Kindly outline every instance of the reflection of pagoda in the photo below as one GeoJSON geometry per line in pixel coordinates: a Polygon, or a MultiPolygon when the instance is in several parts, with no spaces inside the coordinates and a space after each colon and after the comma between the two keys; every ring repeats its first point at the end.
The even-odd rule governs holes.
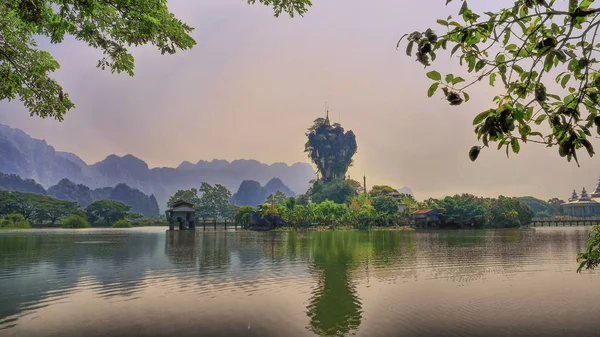
{"type": "Polygon", "coordinates": [[[580,196],[578,196],[575,190],[573,192],[567,203],[563,204],[563,207],[566,214],[570,216],[580,217],[584,217],[600,215],[600,178],[598,185],[593,193],[589,196],[584,186],[580,196]]]}

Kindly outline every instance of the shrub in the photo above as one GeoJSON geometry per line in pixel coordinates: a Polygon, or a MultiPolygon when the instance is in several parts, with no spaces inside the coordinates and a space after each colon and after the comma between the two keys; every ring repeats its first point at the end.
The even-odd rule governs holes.
{"type": "Polygon", "coordinates": [[[131,221],[127,220],[117,220],[112,226],[112,227],[117,228],[131,228],[132,226],[132,225],[131,221]]]}
{"type": "Polygon", "coordinates": [[[31,225],[24,219],[23,215],[19,214],[9,214],[2,220],[0,220],[0,228],[14,229],[19,228],[31,228],[31,225]]]}
{"type": "Polygon", "coordinates": [[[68,218],[64,220],[61,226],[64,228],[90,228],[91,226],[87,220],[81,216],[75,215],[73,215],[68,217],[68,218]]]}

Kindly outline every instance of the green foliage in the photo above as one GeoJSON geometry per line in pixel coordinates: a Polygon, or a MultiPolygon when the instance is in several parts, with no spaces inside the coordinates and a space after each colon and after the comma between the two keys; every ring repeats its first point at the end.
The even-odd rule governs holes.
{"type": "MultiPolygon", "coordinates": [[[[400,39],[398,46],[407,36],[407,54],[416,56],[417,60],[426,67],[430,66],[439,52],[450,51],[450,55],[456,57],[465,71],[464,78],[454,74],[443,75],[437,71],[429,71],[426,76],[433,81],[427,93],[430,98],[440,89],[450,105],[459,105],[469,100],[467,89],[480,82],[488,83],[492,86],[501,86],[501,93],[494,98],[492,106],[478,114],[473,121],[475,132],[483,146],[474,146],[469,152],[470,160],[476,160],[482,149],[497,143],[498,150],[504,148],[508,157],[510,152],[519,153],[522,144],[529,142],[542,144],[548,147],[556,146],[560,156],[578,163],[578,151],[584,149],[589,156],[594,156],[594,149],[589,140],[592,136],[591,127],[600,135],[600,117],[597,112],[600,105],[600,73],[598,69],[600,44],[597,35],[600,24],[600,8],[593,8],[594,0],[571,0],[567,3],[554,0],[518,0],[510,7],[491,12],[476,13],[470,9],[468,1],[463,0],[456,18],[451,17],[437,21],[443,33],[438,33],[433,29],[407,34],[400,39]]],[[[453,0],[447,0],[445,5],[452,4],[453,0]]]]}
{"type": "Polygon", "coordinates": [[[372,205],[377,212],[384,213],[388,215],[394,215],[398,214],[399,210],[398,200],[394,197],[385,195],[384,196],[380,196],[372,198],[372,205]]]}
{"type": "MultiPolygon", "coordinates": [[[[290,17],[294,17],[295,13],[301,16],[304,15],[312,4],[310,0],[258,0],[261,3],[267,6],[273,6],[276,18],[283,12],[287,13],[290,17]]],[[[248,0],[248,4],[254,4],[257,0],[248,0]]]]}
{"type": "Polygon", "coordinates": [[[218,184],[213,186],[203,181],[199,190],[202,194],[199,200],[198,207],[198,214],[205,219],[221,219],[230,218],[229,200],[231,197],[231,192],[222,185],[218,184]]]}
{"type": "Polygon", "coordinates": [[[53,224],[69,215],[82,213],[79,207],[76,203],[56,199],[39,194],[33,193],[24,193],[18,192],[0,191],[0,215],[13,214],[21,214],[26,221],[35,221],[40,222],[49,221],[53,224]]]}
{"type": "Polygon", "coordinates": [[[8,214],[3,218],[5,219],[0,218],[0,228],[3,229],[24,229],[31,228],[31,226],[25,219],[22,214],[8,214]]]}
{"type": "Polygon", "coordinates": [[[102,51],[103,56],[98,62],[97,66],[102,69],[109,68],[112,72],[133,74],[134,58],[127,47],[153,44],[163,53],[173,54],[178,49],[184,50],[192,47],[196,43],[190,35],[192,28],[177,19],[168,9],[166,2],[156,0],[140,1],[107,0],[75,1],[8,0],[0,3],[0,34],[2,41],[0,52],[0,99],[12,100],[18,97],[29,110],[31,114],[44,118],[49,117],[62,120],[66,112],[74,107],[68,95],[50,75],[61,66],[48,52],[38,49],[36,39],[42,37],[53,43],[61,43],[68,34],[76,39],[102,51]]]}
{"type": "Polygon", "coordinates": [[[345,132],[341,125],[336,123],[331,125],[328,117],[316,119],[312,127],[308,129],[306,135],[308,139],[305,145],[305,151],[313,162],[317,167],[317,173],[321,175],[321,181],[328,182],[335,180],[345,179],[348,168],[353,164],[353,157],[357,150],[356,137],[352,131],[345,132]]]}
{"type": "Polygon", "coordinates": [[[108,226],[112,223],[116,221],[125,219],[128,215],[130,210],[130,207],[122,203],[116,201],[106,200],[101,200],[92,203],[86,207],[85,211],[87,215],[89,221],[94,224],[98,223],[102,221],[108,226]]]}
{"type": "Polygon", "coordinates": [[[337,203],[348,203],[362,192],[362,187],[360,183],[354,180],[348,179],[336,179],[327,182],[319,181],[315,182],[310,191],[313,202],[318,203],[324,202],[326,199],[337,203]]]}
{"type": "Polygon", "coordinates": [[[600,263],[600,226],[594,226],[589,234],[587,250],[583,253],[579,253],[577,260],[580,264],[576,272],[580,272],[584,267],[587,269],[593,269],[597,267],[600,263]]]}
{"type": "Polygon", "coordinates": [[[282,215],[284,214],[286,210],[285,206],[277,204],[275,205],[270,204],[272,203],[265,203],[267,204],[262,204],[259,209],[259,211],[260,215],[264,217],[265,216],[269,214],[277,214],[282,215]]]}
{"type": "Polygon", "coordinates": [[[196,208],[198,208],[200,204],[200,199],[198,196],[198,189],[193,188],[189,190],[179,190],[173,195],[169,199],[167,203],[167,207],[172,207],[175,202],[180,201],[184,201],[192,204],[196,208]]]}
{"type": "Polygon", "coordinates": [[[133,227],[133,225],[131,221],[122,219],[123,220],[119,220],[114,223],[113,223],[112,227],[115,228],[129,228],[133,227]]]}
{"type": "Polygon", "coordinates": [[[488,200],[489,217],[491,226],[501,228],[513,228],[522,226],[530,223],[535,213],[525,204],[521,202],[519,198],[510,198],[508,197],[500,196],[496,199],[488,200]]]}
{"type": "Polygon", "coordinates": [[[286,208],[289,210],[293,210],[295,207],[297,203],[297,199],[294,197],[289,197],[285,202],[286,208]]]}
{"type": "Polygon", "coordinates": [[[513,198],[501,196],[497,198],[486,198],[478,197],[468,194],[449,196],[441,200],[433,199],[427,200],[420,208],[437,209],[443,209],[443,220],[446,225],[454,225],[465,228],[508,228],[519,227],[529,224],[533,217],[534,213],[526,204],[521,202],[519,198],[513,198]]]}
{"type": "Polygon", "coordinates": [[[269,203],[273,203],[273,202],[278,205],[286,205],[287,200],[287,196],[282,192],[281,191],[277,191],[273,194],[271,194],[267,197],[266,202],[269,203]]]}
{"type": "Polygon", "coordinates": [[[564,210],[562,205],[565,201],[555,198],[551,199],[547,201],[542,200],[532,197],[520,197],[520,201],[528,206],[534,213],[534,217],[549,217],[563,215],[564,210]]]}
{"type": "Polygon", "coordinates": [[[61,227],[66,228],[90,228],[91,226],[87,220],[83,217],[78,215],[72,215],[63,221],[61,227]]]}
{"type": "Polygon", "coordinates": [[[249,224],[249,214],[254,211],[254,208],[250,206],[244,206],[239,208],[236,212],[234,216],[235,221],[240,225],[243,227],[247,227],[249,224]]]}
{"type": "Polygon", "coordinates": [[[369,196],[373,198],[383,196],[391,196],[397,194],[399,194],[398,191],[391,187],[387,185],[376,185],[372,187],[371,191],[369,191],[369,196]]]}

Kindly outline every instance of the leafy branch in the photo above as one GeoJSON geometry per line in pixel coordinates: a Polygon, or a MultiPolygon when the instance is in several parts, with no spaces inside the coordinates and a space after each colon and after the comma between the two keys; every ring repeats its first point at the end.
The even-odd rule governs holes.
{"type": "MultiPolygon", "coordinates": [[[[434,81],[427,91],[429,97],[434,96],[440,89],[450,105],[457,106],[469,101],[468,89],[486,79],[490,86],[496,86],[498,77],[502,83],[503,93],[493,98],[493,106],[479,113],[473,120],[476,135],[483,144],[470,148],[469,155],[472,160],[477,160],[481,150],[496,142],[498,149],[505,148],[508,157],[510,152],[519,153],[522,143],[532,142],[558,148],[559,155],[578,164],[578,150],[584,148],[590,157],[594,155],[594,149],[588,138],[593,137],[589,129],[595,126],[600,135],[600,118],[597,111],[600,106],[600,74],[598,70],[600,44],[596,44],[596,37],[600,23],[600,8],[593,8],[594,0],[570,0],[567,5],[556,4],[556,0],[519,0],[511,7],[481,14],[473,13],[466,0],[462,0],[459,12],[459,19],[453,20],[452,16],[436,22],[447,31],[439,36],[434,29],[406,34],[398,41],[398,48],[406,37],[406,53],[424,66],[429,68],[439,52],[450,51],[451,56],[457,58],[468,74],[476,75],[473,80],[467,81],[455,74],[442,75],[436,70],[427,73],[427,77],[434,81]],[[554,76],[555,85],[547,76],[554,76]]],[[[447,0],[447,6],[454,0],[447,0]]]]}

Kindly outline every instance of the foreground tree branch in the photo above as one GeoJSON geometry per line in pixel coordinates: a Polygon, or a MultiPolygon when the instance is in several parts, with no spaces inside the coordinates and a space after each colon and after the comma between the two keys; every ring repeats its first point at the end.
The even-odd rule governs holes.
{"type": "MultiPolygon", "coordinates": [[[[519,153],[522,143],[531,142],[544,144],[548,147],[556,146],[560,156],[578,163],[578,151],[584,148],[590,157],[594,155],[594,149],[588,138],[593,137],[590,128],[595,127],[596,133],[600,134],[600,118],[597,111],[600,106],[600,75],[598,71],[598,54],[600,47],[596,40],[600,19],[600,8],[594,7],[594,0],[570,0],[568,4],[558,3],[554,0],[517,0],[513,7],[477,14],[470,9],[466,0],[462,0],[458,21],[450,17],[436,21],[446,31],[441,34],[430,28],[423,32],[413,32],[402,37],[398,43],[407,42],[406,53],[426,67],[430,67],[440,52],[448,51],[466,71],[465,78],[470,74],[474,78],[468,82],[457,74],[443,75],[435,70],[427,73],[427,77],[434,81],[426,93],[432,98],[440,89],[450,105],[458,106],[470,100],[466,89],[485,81],[491,86],[502,85],[503,92],[494,98],[491,106],[474,117],[473,123],[477,137],[483,144],[472,147],[469,152],[470,160],[476,160],[482,149],[496,143],[498,149],[504,149],[508,157],[510,152],[519,153]]],[[[447,0],[446,6],[454,1],[447,0]]]]}

